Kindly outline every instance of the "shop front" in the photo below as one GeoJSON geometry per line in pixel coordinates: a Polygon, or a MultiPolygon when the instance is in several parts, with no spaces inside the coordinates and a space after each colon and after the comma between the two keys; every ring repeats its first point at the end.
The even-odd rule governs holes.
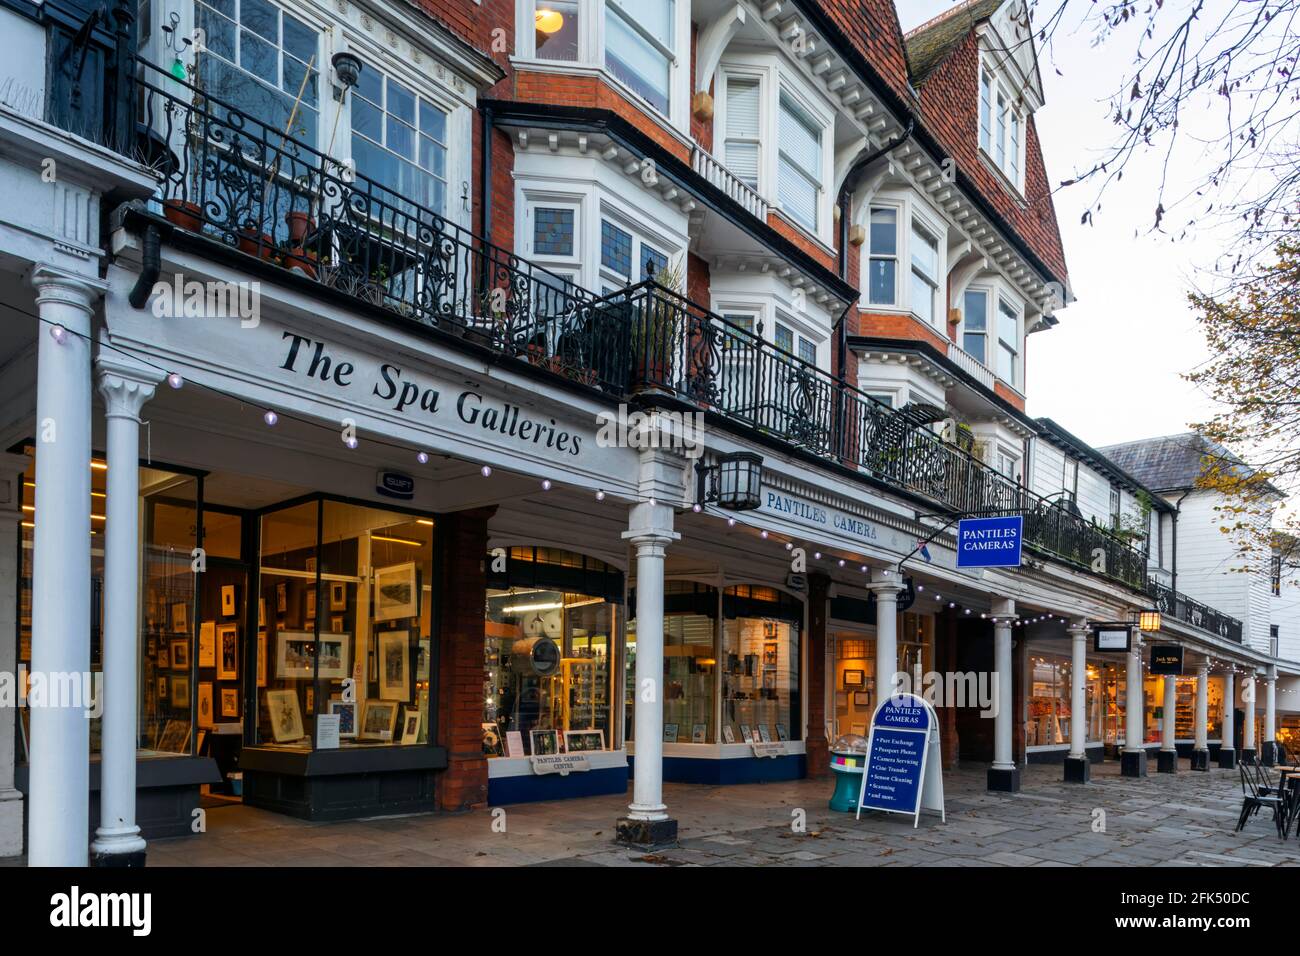
{"type": "MultiPolygon", "coordinates": [[[[674,782],[724,784],[799,779],[805,772],[803,734],[805,715],[803,702],[804,602],[794,595],[771,586],[735,585],[720,588],[711,583],[678,580],[666,582],[664,604],[663,779],[674,782]]],[[[635,754],[634,736],[636,620],[628,624],[625,687],[625,732],[635,754]]]]}

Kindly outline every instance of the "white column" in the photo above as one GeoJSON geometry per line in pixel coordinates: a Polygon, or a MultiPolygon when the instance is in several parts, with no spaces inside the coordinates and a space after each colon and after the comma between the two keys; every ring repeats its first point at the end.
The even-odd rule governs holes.
{"type": "Polygon", "coordinates": [[[101,354],[97,362],[99,374],[98,389],[105,402],[107,464],[104,581],[104,708],[102,722],[100,821],[91,849],[94,855],[125,857],[146,850],[135,819],[136,793],[139,554],[139,412],[162,376],[150,370],[133,368],[101,354]]]}
{"type": "Polygon", "coordinates": [[[634,702],[635,759],[633,801],[629,806],[629,819],[659,822],[668,818],[662,794],[663,712],[664,701],[663,688],[664,564],[666,546],[681,536],[673,531],[673,509],[665,505],[646,502],[631,507],[630,530],[623,535],[636,549],[636,682],[634,702]]]}
{"type": "Polygon", "coordinates": [[[1176,753],[1175,721],[1177,697],[1177,677],[1173,675],[1164,675],[1162,734],[1161,751],[1176,753]]]}
{"type": "Polygon", "coordinates": [[[1012,628],[1015,618],[1014,602],[1009,600],[994,601],[994,664],[998,699],[995,717],[995,737],[993,770],[1015,770],[1013,750],[1013,719],[1014,703],[1013,680],[1012,628]]]}
{"type": "Polygon", "coordinates": [[[1195,710],[1195,751],[1208,751],[1208,675],[1210,664],[1209,657],[1203,659],[1198,666],[1197,675],[1195,710]]]}
{"type": "Polygon", "coordinates": [[[1275,762],[1276,722],[1276,686],[1277,674],[1275,665],[1269,665],[1265,681],[1264,749],[1264,759],[1271,765],[1275,762]]]}
{"type": "MultiPolygon", "coordinates": [[[[32,597],[32,681],[75,678],[79,689],[90,673],[90,515],[91,391],[90,339],[93,310],[99,287],[46,266],[36,266],[32,276],[40,318],[38,335],[35,516],[32,597]]],[[[28,859],[31,866],[86,866],[89,832],[89,723],[85,712],[89,702],[80,700],[32,700],[28,859]]]]}
{"type": "Polygon", "coordinates": [[[1221,743],[1221,753],[1234,751],[1235,745],[1235,670],[1231,664],[1224,677],[1224,713],[1222,722],[1221,743]]]}
{"type": "Polygon", "coordinates": [[[875,678],[876,698],[870,702],[873,709],[898,690],[897,597],[903,586],[897,573],[887,568],[873,573],[873,582],[867,586],[874,593],[876,600],[876,645],[875,678]]]}
{"type": "Polygon", "coordinates": [[[1087,647],[1091,629],[1085,621],[1076,621],[1068,626],[1067,630],[1071,636],[1072,654],[1071,679],[1071,732],[1069,758],[1081,760],[1086,759],[1087,701],[1086,694],[1087,647]]]}
{"type": "Polygon", "coordinates": [[[1144,752],[1145,701],[1142,678],[1143,660],[1141,639],[1135,630],[1126,671],[1126,729],[1125,752],[1144,752]]]}
{"type": "MultiPolygon", "coordinates": [[[[28,465],[28,458],[20,455],[0,453],[0,673],[16,674],[17,662],[19,551],[23,475],[28,465]]],[[[18,856],[23,852],[23,815],[22,794],[15,787],[15,722],[17,707],[0,705],[0,857],[18,856]]]]}
{"type": "Polygon", "coordinates": [[[1253,669],[1248,671],[1242,687],[1242,698],[1244,714],[1243,739],[1243,751],[1256,752],[1256,701],[1258,689],[1257,673],[1253,669]]]}

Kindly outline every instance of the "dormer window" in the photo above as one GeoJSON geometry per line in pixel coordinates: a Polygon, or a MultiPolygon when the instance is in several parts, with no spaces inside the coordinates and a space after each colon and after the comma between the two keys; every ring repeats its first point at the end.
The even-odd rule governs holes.
{"type": "Polygon", "coordinates": [[[1001,172],[1018,192],[1022,187],[1021,179],[1024,117],[1023,112],[1011,90],[988,69],[982,69],[980,80],[979,144],[986,159],[1001,172]]]}

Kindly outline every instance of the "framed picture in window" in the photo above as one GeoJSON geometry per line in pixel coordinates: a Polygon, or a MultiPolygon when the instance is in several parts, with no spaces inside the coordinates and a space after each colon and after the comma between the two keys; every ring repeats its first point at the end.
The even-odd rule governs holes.
{"type": "Polygon", "coordinates": [[[276,609],[278,614],[284,614],[287,610],[287,584],[283,582],[276,583],[276,609]]]}
{"type": "Polygon", "coordinates": [[[176,709],[188,709],[190,702],[190,685],[188,676],[177,675],[172,677],[171,682],[170,702],[172,707],[176,709]]]}
{"type": "Polygon", "coordinates": [[[408,706],[403,709],[401,740],[401,745],[413,745],[418,742],[420,726],[420,713],[417,707],[408,706]]]}
{"type": "Polygon", "coordinates": [[[335,611],[345,610],[346,606],[346,582],[330,582],[329,587],[329,592],[330,610],[335,611]]]}
{"type": "Polygon", "coordinates": [[[853,694],[853,703],[855,707],[870,707],[870,691],[855,691],[853,694]]]}
{"type": "Polygon", "coordinates": [[[176,640],[171,642],[171,665],[172,669],[181,670],[188,670],[190,665],[189,644],[187,640],[176,640]]]}
{"type": "Polygon", "coordinates": [[[663,726],[663,741],[676,743],[678,736],[678,723],[665,723],[663,726]]]}
{"type": "Polygon", "coordinates": [[[209,682],[199,682],[198,687],[198,727],[203,728],[211,728],[214,724],[214,702],[213,685],[209,682]]]}
{"type": "Polygon", "coordinates": [[[203,668],[214,668],[216,664],[216,625],[214,621],[205,621],[200,624],[198,658],[198,667],[203,668]]]}
{"type": "Polygon", "coordinates": [[[236,615],[237,597],[236,585],[223,585],[220,592],[221,600],[221,615],[224,617],[230,617],[236,615]]]}
{"type": "Polygon", "coordinates": [[[266,686],[267,678],[267,665],[268,661],[267,650],[267,632],[264,630],[260,630],[257,639],[257,676],[256,683],[259,688],[266,686]]]}
{"type": "Polygon", "coordinates": [[[235,718],[239,717],[238,695],[237,689],[231,688],[221,688],[221,716],[224,718],[235,718]]]}
{"type": "Polygon", "coordinates": [[[224,624],[217,627],[217,680],[238,680],[238,626],[234,624],[224,624]]]}
{"type": "Polygon", "coordinates": [[[392,741],[397,722],[399,703],[391,701],[368,699],[365,704],[359,739],[383,741],[392,741]]]}
{"type": "Polygon", "coordinates": [[[410,697],[410,672],[409,631],[381,631],[377,636],[379,697],[385,700],[408,701],[410,697]]]}
{"type": "Polygon", "coordinates": [[[171,629],[175,632],[184,632],[188,630],[187,623],[188,618],[187,613],[187,606],[184,602],[171,604],[171,629]]]}
{"type": "Polygon", "coordinates": [[[265,696],[274,743],[287,743],[300,740],[305,736],[297,693],[292,689],[267,690],[265,696]]]}
{"type": "Polygon", "coordinates": [[[558,732],[552,728],[545,730],[530,730],[530,739],[533,756],[546,756],[559,754],[559,741],[558,732]]]}
{"type": "Polygon", "coordinates": [[[861,670],[845,670],[843,676],[843,686],[848,689],[863,687],[865,683],[865,672],[861,670]]]}
{"type": "Polygon", "coordinates": [[[340,716],[340,727],[339,734],[340,738],[352,739],[357,737],[357,703],[353,701],[331,700],[328,706],[328,714],[340,716]]]}
{"type": "Polygon", "coordinates": [[[317,593],[314,587],[306,592],[305,605],[305,617],[307,621],[314,621],[316,616],[317,604],[317,593]]]}
{"type": "Polygon", "coordinates": [[[571,730],[565,732],[565,753],[572,753],[595,752],[604,750],[604,734],[602,730],[595,729],[591,730],[571,730]]]}
{"type": "Polygon", "coordinates": [[[409,562],[376,569],[374,573],[374,619],[378,622],[410,618],[418,615],[418,600],[419,596],[415,562],[409,562]]]}

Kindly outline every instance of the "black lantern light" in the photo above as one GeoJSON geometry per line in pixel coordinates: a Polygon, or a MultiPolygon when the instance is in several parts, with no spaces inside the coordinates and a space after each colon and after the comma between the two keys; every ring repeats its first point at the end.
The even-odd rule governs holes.
{"type": "Polygon", "coordinates": [[[702,506],[708,502],[715,502],[722,508],[735,511],[756,509],[761,505],[762,457],[752,452],[736,452],[720,456],[717,465],[709,466],[700,463],[696,464],[697,480],[697,505],[702,506]]]}

